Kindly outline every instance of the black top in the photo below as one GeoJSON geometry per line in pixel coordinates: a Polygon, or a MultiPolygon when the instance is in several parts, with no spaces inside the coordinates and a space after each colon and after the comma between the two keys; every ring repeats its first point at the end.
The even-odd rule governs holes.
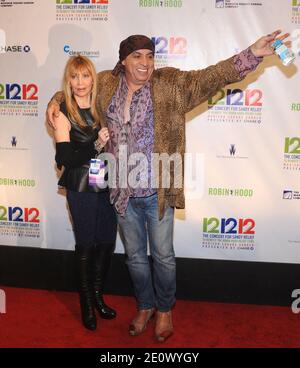
{"type": "Polygon", "coordinates": [[[61,112],[64,113],[70,122],[71,126],[70,135],[70,142],[57,143],[56,146],[56,157],[55,157],[58,167],[64,166],[65,168],[58,184],[70,190],[80,192],[98,192],[107,190],[107,188],[100,188],[97,186],[89,186],[88,181],[89,163],[90,159],[96,157],[97,152],[94,148],[94,143],[98,137],[99,127],[93,129],[93,119],[90,108],[84,109],[79,108],[79,112],[84,121],[87,123],[87,127],[82,128],[70,119],[68,115],[65,102],[60,105],[61,112]]]}

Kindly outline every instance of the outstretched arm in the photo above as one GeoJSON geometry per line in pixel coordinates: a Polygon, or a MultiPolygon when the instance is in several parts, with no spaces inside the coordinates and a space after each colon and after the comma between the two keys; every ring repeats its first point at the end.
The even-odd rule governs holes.
{"type": "MultiPolygon", "coordinates": [[[[184,109],[186,113],[217,93],[217,91],[229,84],[242,80],[247,74],[256,69],[257,65],[263,60],[263,57],[275,54],[272,45],[275,39],[285,40],[290,35],[287,33],[279,37],[282,31],[278,30],[271,34],[260,38],[252,45],[240,53],[226,60],[222,61],[217,64],[201,70],[185,72],[179,71],[176,79],[182,83],[182,90],[184,94],[185,105],[184,109]]],[[[284,43],[288,46],[290,42],[284,43]]]]}

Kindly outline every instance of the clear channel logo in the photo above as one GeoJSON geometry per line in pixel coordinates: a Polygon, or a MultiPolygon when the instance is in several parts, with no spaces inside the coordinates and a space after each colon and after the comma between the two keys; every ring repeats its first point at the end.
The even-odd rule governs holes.
{"type": "Polygon", "coordinates": [[[100,56],[100,51],[98,50],[89,50],[91,51],[85,50],[75,50],[69,45],[64,45],[63,51],[70,56],[75,56],[80,55],[85,56],[91,58],[99,58],[100,56]]]}

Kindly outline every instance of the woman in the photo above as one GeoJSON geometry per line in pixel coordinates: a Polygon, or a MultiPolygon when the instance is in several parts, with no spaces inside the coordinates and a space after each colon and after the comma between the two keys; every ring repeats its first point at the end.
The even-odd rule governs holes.
{"type": "Polygon", "coordinates": [[[97,77],[95,69],[92,63],[88,58],[81,56],[75,56],[70,58],[66,65],[64,74],[63,85],[65,100],[61,105],[61,111],[56,120],[56,129],[53,134],[56,142],[56,160],[58,168],[65,167],[63,174],[58,183],[67,189],[67,199],[73,222],[76,242],[75,251],[79,277],[79,291],[82,321],[84,326],[90,330],[95,330],[97,326],[95,311],[97,309],[101,317],[107,319],[115,318],[116,312],[105,304],[103,300],[103,288],[104,280],[108,270],[115,244],[117,223],[113,208],[110,204],[108,189],[98,184],[104,182],[103,171],[99,165],[100,161],[96,161],[96,171],[90,170],[90,162],[105,145],[109,138],[107,127],[100,129],[100,120],[96,109],[97,77]],[[102,174],[95,179],[94,171],[102,174]]]}

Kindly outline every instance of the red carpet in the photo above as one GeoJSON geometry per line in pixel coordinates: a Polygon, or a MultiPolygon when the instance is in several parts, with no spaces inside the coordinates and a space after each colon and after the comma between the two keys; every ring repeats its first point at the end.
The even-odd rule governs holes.
{"type": "Polygon", "coordinates": [[[291,309],[287,307],[277,307],[183,301],[178,300],[173,314],[175,333],[165,344],[156,343],[153,338],[154,322],[150,322],[146,331],[141,337],[132,337],[128,335],[127,330],[128,325],[135,313],[135,302],[133,298],[107,295],[105,300],[119,312],[116,319],[112,321],[98,319],[98,328],[96,332],[90,332],[81,327],[77,293],[57,292],[2,287],[6,294],[6,314],[0,314],[0,347],[60,347],[147,348],[153,347],[180,348],[205,347],[300,347],[300,316],[292,313],[291,309]]]}

